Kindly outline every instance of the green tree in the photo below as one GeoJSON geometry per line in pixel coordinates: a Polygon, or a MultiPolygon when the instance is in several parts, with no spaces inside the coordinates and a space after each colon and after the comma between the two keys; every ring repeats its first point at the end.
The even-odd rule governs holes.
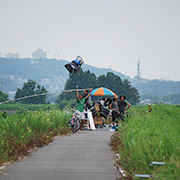
{"type": "MultiPolygon", "coordinates": [[[[80,74],[69,74],[69,77],[67,81],[66,82],[65,86],[65,90],[74,89],[76,89],[78,84],[78,88],[81,89],[92,88],[96,88],[97,86],[97,78],[94,73],[92,73],[88,70],[89,71],[84,71],[81,69],[79,73],[80,74]]],[[[71,99],[76,99],[75,92],[67,92],[59,95],[56,101],[58,103],[59,103],[63,100],[67,100],[69,101],[71,99]]]]}
{"type": "MultiPolygon", "coordinates": [[[[42,87],[34,81],[29,79],[27,83],[24,83],[23,87],[21,88],[23,89],[18,88],[16,93],[15,95],[15,99],[23,97],[32,95],[45,93],[47,92],[46,88],[42,86],[42,87]]],[[[33,98],[28,98],[20,100],[23,104],[45,104],[46,102],[46,95],[39,95],[41,96],[31,97],[33,98]]]]}
{"type": "Polygon", "coordinates": [[[8,98],[8,94],[3,93],[5,92],[0,91],[0,102],[8,101],[9,99],[8,98]]]}
{"type": "Polygon", "coordinates": [[[137,105],[135,104],[139,103],[139,99],[140,97],[138,91],[135,87],[132,87],[131,82],[126,79],[122,82],[124,82],[124,86],[125,92],[122,93],[126,96],[126,99],[133,105],[137,105]]]}
{"type": "Polygon", "coordinates": [[[132,87],[131,83],[126,79],[123,82],[122,80],[119,76],[115,75],[111,72],[108,72],[106,76],[104,75],[98,77],[98,85],[104,87],[105,87],[111,90],[119,96],[119,95],[124,94],[129,102],[134,105],[135,103],[136,105],[139,101],[139,94],[136,88],[132,87]]]}
{"type": "MultiPolygon", "coordinates": [[[[91,71],[87,71],[83,72],[81,69],[79,79],[78,81],[78,74],[71,74],[70,73],[69,78],[66,82],[65,86],[65,90],[71,89],[75,89],[78,82],[80,89],[88,88],[92,88],[103,87],[108,88],[114,92],[119,96],[121,94],[127,95],[126,96],[128,101],[132,104],[137,104],[139,101],[139,94],[136,88],[132,87],[131,83],[127,80],[122,81],[122,80],[119,76],[115,75],[111,72],[109,72],[105,75],[102,75],[97,78],[94,73],[89,72],[91,71]]],[[[76,99],[75,94],[75,92],[67,92],[59,95],[57,100],[55,101],[58,103],[65,100],[68,101],[71,99],[76,99]]],[[[99,97],[95,98],[94,96],[93,98],[94,100],[97,99],[95,100],[99,99],[99,97]]]]}
{"type": "Polygon", "coordinates": [[[107,88],[111,90],[118,95],[123,93],[125,91],[124,86],[124,84],[122,80],[119,76],[115,75],[111,72],[108,72],[106,76],[104,75],[98,77],[98,83],[99,87],[103,87],[107,88]]]}

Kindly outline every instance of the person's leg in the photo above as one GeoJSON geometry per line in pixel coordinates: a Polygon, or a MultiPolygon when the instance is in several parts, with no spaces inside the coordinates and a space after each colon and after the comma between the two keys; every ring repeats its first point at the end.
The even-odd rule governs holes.
{"type": "Polygon", "coordinates": [[[84,121],[85,117],[84,112],[80,112],[80,120],[79,118],[80,124],[80,130],[84,129],[83,128],[84,123],[85,119],[84,121]]]}
{"type": "Polygon", "coordinates": [[[110,108],[109,117],[109,123],[110,123],[109,127],[113,126],[112,125],[111,122],[112,114],[112,110],[110,108]]]}
{"type": "Polygon", "coordinates": [[[113,126],[115,126],[115,122],[116,116],[115,117],[116,112],[114,111],[112,111],[112,120],[113,126]]]}
{"type": "Polygon", "coordinates": [[[109,115],[109,123],[110,123],[109,127],[111,127],[111,117],[109,115]]]}
{"type": "Polygon", "coordinates": [[[118,112],[114,111],[114,117],[116,125],[117,127],[117,122],[118,112]]]}

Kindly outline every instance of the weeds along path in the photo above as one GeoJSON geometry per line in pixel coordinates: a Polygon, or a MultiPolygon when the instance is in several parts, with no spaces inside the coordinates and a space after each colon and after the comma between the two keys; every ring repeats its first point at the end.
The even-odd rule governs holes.
{"type": "Polygon", "coordinates": [[[47,180],[51,179],[56,180],[62,179],[63,180],[97,180],[114,180],[120,177],[119,173],[114,165],[115,162],[114,155],[111,151],[108,145],[112,132],[108,131],[85,131],[81,132],[78,132],[69,136],[64,136],[60,138],[55,140],[47,146],[42,148],[38,148],[38,151],[24,161],[16,163],[11,165],[5,169],[5,173],[0,177],[1,180],[30,180],[34,179],[43,180],[47,180]]]}
{"type": "Polygon", "coordinates": [[[41,110],[37,111],[28,111],[20,114],[17,112],[11,116],[3,116],[3,112],[0,112],[0,165],[6,162],[11,161],[16,161],[20,155],[22,157],[28,155],[28,151],[36,147],[41,147],[48,144],[53,138],[53,136],[66,134],[70,131],[67,126],[68,119],[70,118],[65,111],[56,110],[44,111],[41,110]]]}
{"type": "Polygon", "coordinates": [[[129,179],[133,178],[134,174],[146,174],[155,176],[155,179],[172,180],[180,179],[180,106],[162,105],[153,105],[151,114],[148,111],[148,106],[142,106],[131,108],[130,111],[133,115],[126,120],[123,125],[119,129],[119,131],[112,136],[111,140],[111,144],[112,148],[115,152],[120,154],[119,164],[125,171],[129,179]],[[166,165],[158,165],[150,166],[150,161],[160,162],[164,162],[166,165]]]}

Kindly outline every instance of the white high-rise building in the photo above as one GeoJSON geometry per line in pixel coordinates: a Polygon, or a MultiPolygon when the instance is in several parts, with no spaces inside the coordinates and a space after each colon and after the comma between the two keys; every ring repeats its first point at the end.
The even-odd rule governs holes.
{"type": "Polygon", "coordinates": [[[19,54],[8,52],[10,53],[5,54],[5,57],[8,58],[16,58],[14,59],[19,58],[19,54]]]}
{"type": "Polygon", "coordinates": [[[34,51],[32,54],[32,59],[42,59],[40,58],[45,59],[47,58],[47,52],[43,51],[43,49],[37,49],[37,51],[34,51]]]}

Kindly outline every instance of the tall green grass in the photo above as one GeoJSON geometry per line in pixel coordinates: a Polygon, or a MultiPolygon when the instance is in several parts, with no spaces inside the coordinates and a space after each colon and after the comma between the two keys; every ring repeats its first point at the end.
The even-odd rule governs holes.
{"type": "Polygon", "coordinates": [[[53,110],[58,109],[58,105],[56,104],[41,104],[43,105],[39,104],[28,104],[14,103],[12,104],[9,103],[5,104],[1,104],[0,106],[0,110],[15,110],[22,111],[33,110],[33,111],[41,109],[42,110],[48,110],[52,109],[53,110]]]}
{"type": "Polygon", "coordinates": [[[6,161],[14,160],[20,156],[27,155],[29,149],[36,147],[40,147],[44,145],[49,143],[55,135],[66,134],[69,130],[66,125],[69,118],[70,118],[67,112],[58,110],[44,111],[41,110],[37,111],[27,111],[29,112],[19,114],[18,112],[14,115],[3,118],[2,113],[0,113],[0,164],[6,161]]]}
{"type": "Polygon", "coordinates": [[[148,113],[148,106],[132,108],[131,111],[132,116],[126,120],[126,121],[120,129],[119,134],[119,139],[122,141],[119,145],[119,153],[121,154],[121,158],[120,162],[128,174],[132,175],[135,173],[138,174],[153,174],[158,176],[158,179],[166,179],[170,180],[176,179],[180,179],[180,106],[157,106],[153,105],[152,108],[152,113],[148,113]],[[158,165],[151,167],[148,164],[152,161],[166,162],[164,166],[158,166],[158,165]]]}

